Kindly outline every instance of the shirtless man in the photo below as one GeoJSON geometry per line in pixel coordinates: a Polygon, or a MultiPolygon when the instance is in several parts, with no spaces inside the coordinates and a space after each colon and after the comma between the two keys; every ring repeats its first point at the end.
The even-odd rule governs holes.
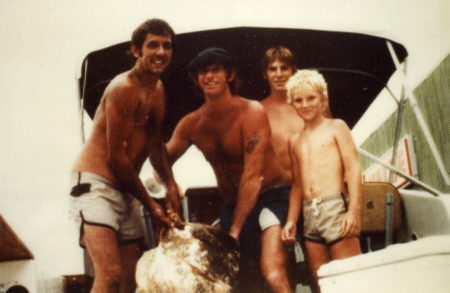
{"type": "MultiPolygon", "coordinates": [[[[267,227],[260,227],[259,218],[262,209],[270,205],[278,216],[282,207],[278,204],[271,206],[278,195],[277,190],[272,194],[268,193],[271,189],[284,183],[281,170],[277,166],[277,162],[270,141],[270,127],[266,112],[260,103],[236,96],[233,91],[236,72],[234,60],[227,51],[217,48],[209,48],[200,52],[189,64],[189,71],[196,85],[202,90],[205,102],[200,108],[184,117],[178,124],[167,146],[171,164],[175,161],[194,143],[213,167],[217,179],[219,192],[227,205],[220,217],[220,225],[232,237],[240,242],[241,253],[257,252],[258,243],[261,242],[262,251],[261,258],[261,265],[266,268],[262,273],[274,292],[292,292],[286,278],[280,280],[280,273],[268,265],[277,259],[280,250],[269,247],[273,241],[267,236],[260,237],[260,231],[267,227]],[[266,253],[273,250],[273,254],[266,253]]],[[[278,221],[284,223],[285,216],[278,221]]]]}
{"type": "Polygon", "coordinates": [[[162,127],[165,102],[163,84],[158,78],[171,61],[174,32],[166,22],[158,19],[151,19],[142,24],[133,32],[131,50],[136,60],[134,68],[115,77],[106,88],[94,118],[92,135],[83,148],[73,168],[73,187],[71,195],[76,197],[76,203],[82,219],[80,242],[85,247],[93,262],[95,274],[92,292],[134,292],[135,287],[134,276],[135,265],[142,252],[142,242],[143,236],[138,201],[151,212],[154,219],[167,225],[172,224],[165,214],[160,205],[150,197],[138,176],[144,161],[148,158],[167,186],[166,200],[168,212],[179,211],[179,194],[167,158],[167,154],[163,139],[162,127]]]}
{"type": "Polygon", "coordinates": [[[292,159],[293,177],[293,183],[290,196],[288,220],[283,230],[283,240],[292,242],[295,238],[297,221],[303,206],[304,236],[309,264],[315,280],[316,292],[319,292],[317,271],[320,266],[332,260],[344,258],[360,254],[359,234],[361,227],[361,177],[356,148],[352,138],[350,130],[345,122],[339,119],[329,119],[324,116],[323,111],[328,102],[327,85],[322,75],[314,70],[300,70],[287,82],[288,96],[288,101],[302,118],[305,125],[303,131],[293,136],[290,141],[290,151],[292,159]]]}
{"type": "MultiPolygon", "coordinates": [[[[272,134],[271,143],[280,167],[280,174],[282,178],[282,183],[288,187],[290,186],[292,178],[290,157],[288,151],[288,141],[293,135],[301,130],[303,126],[303,122],[291,105],[287,104],[287,93],[285,85],[288,80],[294,73],[296,69],[295,61],[292,53],[287,47],[279,46],[267,49],[261,61],[261,68],[263,76],[268,82],[270,87],[270,95],[262,101],[262,103],[268,115],[272,134]]],[[[276,270],[281,279],[287,279],[286,263],[287,254],[286,247],[282,244],[281,237],[281,228],[284,223],[275,223],[263,231],[262,236],[269,243],[263,253],[267,254],[266,259],[270,259],[270,262],[263,263],[262,268],[263,272],[269,270],[276,270]],[[271,259],[269,255],[277,255],[271,259]]],[[[290,188],[285,188],[284,192],[279,199],[282,202],[287,202],[290,188]]],[[[271,165],[266,165],[266,168],[271,168],[271,165]]]]}
{"type": "Polygon", "coordinates": [[[270,88],[270,95],[262,101],[262,103],[268,115],[272,133],[272,143],[277,159],[281,166],[282,176],[286,184],[290,184],[292,178],[290,157],[288,151],[288,141],[293,135],[301,130],[303,126],[303,122],[292,106],[287,103],[287,93],[285,84],[294,73],[296,69],[294,58],[292,53],[287,47],[277,46],[278,47],[269,48],[265,53],[261,62],[261,67],[264,78],[268,81],[270,88]]]}

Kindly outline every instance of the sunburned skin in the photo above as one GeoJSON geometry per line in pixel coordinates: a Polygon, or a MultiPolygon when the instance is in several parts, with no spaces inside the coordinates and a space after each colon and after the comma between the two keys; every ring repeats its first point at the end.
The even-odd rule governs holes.
{"type": "Polygon", "coordinates": [[[295,112],[293,108],[284,101],[283,103],[269,100],[270,96],[262,102],[268,115],[272,133],[272,146],[280,169],[280,173],[283,182],[289,184],[292,180],[290,156],[288,150],[288,141],[293,135],[301,130],[303,126],[303,122],[295,112]]]}
{"type": "Polygon", "coordinates": [[[357,149],[348,126],[343,120],[327,118],[325,112],[328,107],[328,97],[326,83],[322,75],[316,71],[310,70],[299,70],[288,83],[291,104],[305,123],[303,131],[293,136],[289,143],[289,148],[291,153],[293,174],[293,184],[291,188],[288,218],[283,229],[282,237],[285,242],[292,242],[296,239],[297,222],[301,212],[303,201],[311,199],[316,206],[322,202],[322,198],[339,195],[344,192],[348,194],[348,202],[340,197],[342,213],[331,209],[327,209],[322,205],[317,216],[322,216],[321,220],[315,222],[308,217],[315,217],[303,210],[304,231],[313,230],[318,231],[322,242],[311,240],[304,234],[309,266],[314,277],[313,292],[320,292],[317,271],[324,264],[332,260],[341,259],[360,254],[361,250],[358,236],[361,229],[361,176],[358,160],[357,149]],[[326,239],[326,232],[332,232],[332,225],[324,231],[324,223],[337,225],[338,233],[331,239],[326,239]]]}
{"type": "MultiPolygon", "coordinates": [[[[240,180],[243,172],[244,164],[243,153],[252,153],[261,141],[264,134],[255,132],[243,137],[242,130],[245,125],[246,120],[251,118],[252,113],[256,110],[261,111],[262,109],[258,102],[246,100],[242,98],[234,97],[232,101],[225,111],[218,113],[208,112],[207,107],[190,114],[184,118],[180,124],[180,131],[184,132],[191,142],[198,147],[212,167],[217,178],[219,191],[225,201],[229,203],[235,203],[238,192],[240,180]]],[[[271,148],[267,153],[265,159],[268,165],[274,166],[275,170],[272,168],[263,168],[262,178],[262,189],[282,181],[280,170],[274,160],[274,153],[271,148]]]]}
{"type": "Polygon", "coordinates": [[[300,132],[303,126],[303,122],[291,105],[287,104],[287,98],[285,84],[289,78],[293,74],[294,68],[278,58],[269,63],[264,75],[268,82],[270,87],[270,95],[262,101],[263,106],[267,113],[269,120],[272,133],[271,142],[280,170],[280,174],[283,179],[283,183],[290,184],[292,180],[290,156],[288,150],[288,141],[295,133],[300,132]]]}
{"type": "Polygon", "coordinates": [[[300,134],[292,143],[292,149],[299,161],[301,182],[303,189],[303,200],[309,200],[318,197],[326,196],[340,193],[345,191],[344,180],[344,170],[339,149],[335,135],[337,130],[335,125],[335,121],[328,119],[324,119],[322,123],[316,127],[313,133],[307,130],[300,134]]]}
{"type": "Polygon", "coordinates": [[[357,159],[357,152],[349,129],[343,120],[326,118],[323,114],[324,104],[324,100],[311,85],[303,85],[294,92],[294,96],[292,104],[298,113],[305,120],[305,126],[303,131],[293,137],[290,144],[292,151],[294,163],[299,167],[299,174],[302,196],[304,200],[336,194],[347,191],[345,184],[346,180],[345,175],[350,176],[350,193],[360,194],[359,190],[354,191],[352,186],[359,186],[358,181],[354,182],[358,177],[357,159]]]}
{"type": "Polygon", "coordinates": [[[168,218],[164,216],[159,205],[151,199],[139,178],[139,173],[145,160],[149,158],[153,166],[167,186],[167,210],[179,210],[180,202],[177,188],[167,158],[167,154],[163,141],[163,124],[165,103],[163,83],[159,80],[160,75],[169,64],[172,54],[172,40],[170,35],[157,35],[148,33],[145,38],[141,47],[132,46],[132,52],[136,59],[136,63],[132,69],[116,76],[107,86],[95,114],[93,124],[91,136],[85,144],[73,167],[73,172],[87,172],[96,174],[106,179],[123,191],[131,194],[164,223],[169,224],[168,218]]]}
{"type": "MultiPolygon", "coordinates": [[[[202,152],[207,161],[211,164],[217,179],[219,192],[226,203],[233,204],[233,211],[231,225],[228,229],[228,235],[239,242],[244,224],[255,206],[261,193],[278,185],[285,185],[289,180],[285,177],[278,163],[271,141],[271,131],[268,116],[262,104],[256,101],[252,101],[232,94],[229,83],[233,81],[235,72],[219,64],[205,64],[197,71],[195,82],[202,90],[205,102],[199,109],[184,117],[178,124],[167,146],[170,161],[175,162],[192,143],[202,152]]],[[[277,270],[272,269],[283,262],[280,234],[281,227],[275,224],[261,232],[260,238],[253,241],[261,241],[261,268],[264,276],[274,292],[291,293],[287,278],[277,270]],[[273,245],[270,240],[276,240],[273,245]]],[[[206,49],[197,55],[195,61],[200,63],[209,50],[210,55],[220,58],[228,54],[218,49],[206,49]]]]}
{"type": "MultiPolygon", "coordinates": [[[[293,54],[286,48],[280,47],[268,49],[263,60],[268,61],[263,74],[269,85],[270,89],[270,95],[262,101],[265,110],[268,116],[271,130],[271,146],[277,161],[277,165],[266,165],[266,168],[271,169],[281,178],[277,185],[291,185],[292,181],[291,161],[288,146],[289,139],[296,133],[300,132],[303,126],[303,122],[292,107],[287,102],[287,93],[285,85],[294,72],[293,63],[287,62],[293,54]],[[283,54],[285,61],[280,59],[283,54]],[[278,57],[273,57],[279,54],[278,57]]],[[[261,238],[265,246],[261,259],[261,267],[267,278],[271,274],[279,276],[272,279],[268,278],[269,284],[274,292],[292,293],[292,291],[289,285],[286,266],[288,255],[285,247],[281,241],[281,226],[285,223],[280,223],[280,225],[272,225],[262,231],[261,238]]],[[[280,199],[279,203],[283,204],[283,199],[280,199]]]]}
{"type": "MultiPolygon", "coordinates": [[[[159,81],[155,87],[155,92],[149,95],[146,89],[139,87],[139,83],[133,80],[133,78],[125,74],[121,74],[112,81],[108,88],[113,87],[118,84],[134,84],[127,89],[139,97],[140,102],[136,103],[130,100],[127,106],[129,109],[125,118],[124,116],[123,135],[125,139],[120,143],[126,152],[127,156],[137,173],[141,168],[148,155],[149,148],[151,147],[151,141],[147,139],[151,134],[151,130],[156,126],[155,121],[151,119],[151,112],[160,107],[163,93],[162,85],[159,81]]],[[[108,148],[106,142],[106,105],[109,101],[110,97],[106,94],[102,100],[96,112],[95,118],[93,122],[93,131],[91,136],[83,148],[79,158],[76,162],[74,169],[79,172],[89,172],[97,174],[109,180],[114,183],[119,183],[108,164],[108,148]]]]}
{"type": "MultiPolygon", "coordinates": [[[[91,135],[85,144],[72,169],[74,175],[78,173],[78,187],[84,173],[92,173],[108,183],[117,197],[115,202],[106,197],[95,197],[98,206],[86,205],[80,211],[81,218],[101,206],[104,219],[98,222],[83,218],[80,236],[93,263],[95,276],[91,292],[119,292],[135,292],[134,271],[135,265],[142,252],[142,236],[140,223],[131,216],[139,217],[138,201],[149,211],[156,226],[171,226],[175,224],[167,215],[180,210],[180,196],[169,163],[163,139],[163,126],[165,107],[165,101],[163,85],[159,78],[170,62],[172,55],[173,30],[164,21],[157,19],[150,19],[133,31],[131,51],[136,60],[134,66],[129,70],[116,76],[107,86],[95,114],[91,135]],[[147,157],[166,185],[165,209],[151,197],[139,177],[141,168],[147,157]],[[155,34],[150,31],[165,29],[167,33],[155,34]],[[114,219],[117,226],[112,226],[108,219],[114,219]],[[133,232],[122,233],[126,229],[133,232]]],[[[91,193],[77,195],[83,201],[95,192],[103,195],[105,188],[94,188],[91,193]]]]}

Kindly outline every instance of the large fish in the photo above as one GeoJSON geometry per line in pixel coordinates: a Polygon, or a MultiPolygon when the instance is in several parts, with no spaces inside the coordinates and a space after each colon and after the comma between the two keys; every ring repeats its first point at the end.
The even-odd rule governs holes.
{"type": "Polygon", "coordinates": [[[190,293],[201,292],[228,293],[235,292],[237,276],[239,269],[239,254],[234,240],[218,228],[203,224],[195,223],[188,223],[178,227],[170,228],[161,238],[158,246],[144,253],[137,265],[136,271],[137,293],[190,293]]]}

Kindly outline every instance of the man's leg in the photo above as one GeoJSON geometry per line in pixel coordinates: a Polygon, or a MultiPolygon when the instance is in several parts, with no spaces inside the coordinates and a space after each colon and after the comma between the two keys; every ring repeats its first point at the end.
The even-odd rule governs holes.
{"type": "Polygon", "coordinates": [[[120,263],[119,251],[117,243],[117,238],[116,233],[113,229],[102,226],[83,224],[84,235],[83,236],[87,251],[93,263],[95,276],[91,293],[117,293],[119,287],[122,271],[120,263]]]}
{"type": "Polygon", "coordinates": [[[351,238],[347,238],[340,241],[334,244],[330,247],[331,258],[334,260],[347,258],[353,256],[361,254],[360,243],[359,238],[357,237],[353,237],[351,238]]]}
{"type": "Polygon", "coordinates": [[[122,268],[122,273],[120,287],[120,293],[135,292],[136,287],[135,276],[136,265],[139,259],[142,255],[142,245],[141,241],[134,241],[136,242],[127,243],[119,246],[119,250],[122,268]]]}
{"type": "Polygon", "coordinates": [[[268,283],[273,291],[279,293],[292,293],[288,279],[287,274],[286,266],[287,252],[281,240],[281,229],[280,225],[273,225],[264,230],[261,235],[261,267],[262,273],[268,283]]]}
{"type": "Polygon", "coordinates": [[[318,277],[317,272],[321,265],[329,262],[330,258],[328,248],[328,246],[324,244],[311,241],[305,240],[305,244],[309,266],[312,274],[314,278],[314,286],[313,290],[317,293],[320,292],[320,288],[318,284],[318,277]]]}

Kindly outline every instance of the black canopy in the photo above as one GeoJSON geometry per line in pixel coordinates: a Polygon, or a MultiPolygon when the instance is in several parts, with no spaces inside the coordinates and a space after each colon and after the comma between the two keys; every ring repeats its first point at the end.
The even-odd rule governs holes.
{"type": "MultiPolygon", "coordinates": [[[[181,117],[197,108],[203,103],[203,99],[195,90],[187,75],[186,68],[190,60],[201,50],[208,47],[222,47],[231,52],[239,62],[239,77],[242,81],[239,93],[243,97],[260,100],[268,95],[268,86],[261,73],[259,63],[266,49],[278,45],[283,45],[291,49],[296,56],[299,68],[315,68],[321,71],[328,83],[331,109],[333,116],[345,120],[352,128],[382,89],[396,69],[386,45],[386,39],[362,34],[298,29],[242,27],[186,33],[177,35],[172,63],[162,77],[165,86],[167,99],[166,128],[166,137],[170,137],[171,132],[181,117]]],[[[84,100],[84,105],[89,115],[93,116],[104,89],[110,80],[119,73],[127,70],[133,66],[134,60],[129,53],[130,42],[126,42],[89,53],[84,60],[82,75],[80,82],[81,96],[84,100]]],[[[395,42],[391,42],[399,60],[403,61],[407,55],[406,48],[395,42]]]]}

